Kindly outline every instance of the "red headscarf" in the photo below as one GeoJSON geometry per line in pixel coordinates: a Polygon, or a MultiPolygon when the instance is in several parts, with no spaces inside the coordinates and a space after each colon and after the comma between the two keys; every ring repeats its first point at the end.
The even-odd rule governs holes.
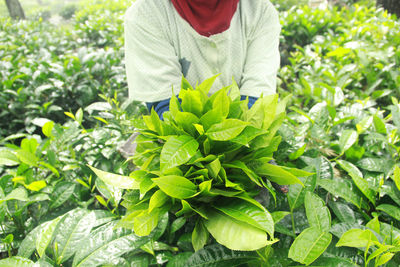
{"type": "Polygon", "coordinates": [[[211,35],[223,32],[229,28],[233,16],[236,11],[239,0],[171,0],[175,8],[182,18],[186,20],[199,34],[209,37],[211,35]]]}

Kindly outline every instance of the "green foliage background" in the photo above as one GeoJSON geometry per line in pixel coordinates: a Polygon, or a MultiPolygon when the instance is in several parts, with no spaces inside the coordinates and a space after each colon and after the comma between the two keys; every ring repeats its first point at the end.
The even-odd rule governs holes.
{"type": "Polygon", "coordinates": [[[31,20],[15,22],[3,17],[0,26],[0,210],[1,264],[30,266],[35,262],[44,266],[148,265],[187,266],[235,265],[262,266],[286,266],[300,264],[320,266],[398,266],[400,241],[400,170],[399,162],[400,140],[400,21],[369,3],[337,6],[322,10],[293,6],[290,1],[279,1],[282,27],[281,44],[282,67],[279,72],[278,92],[281,98],[291,94],[286,119],[278,133],[282,140],[274,157],[279,165],[301,169],[316,175],[300,178],[305,187],[298,184],[290,185],[286,195],[279,191],[261,192],[259,201],[273,214],[275,237],[281,241],[254,252],[232,251],[210,239],[205,248],[194,253],[191,237],[195,224],[166,212],[149,236],[139,238],[131,230],[114,227],[126,213],[126,204],[136,198],[137,191],[120,189],[97,178],[87,165],[128,178],[134,167],[122,157],[118,149],[140,123],[139,116],[145,112],[142,104],[127,100],[127,88],[123,60],[123,15],[130,1],[108,1],[87,1],[78,6],[72,18],[57,25],[32,13],[31,20]],[[314,243],[310,250],[303,250],[314,243]]]}

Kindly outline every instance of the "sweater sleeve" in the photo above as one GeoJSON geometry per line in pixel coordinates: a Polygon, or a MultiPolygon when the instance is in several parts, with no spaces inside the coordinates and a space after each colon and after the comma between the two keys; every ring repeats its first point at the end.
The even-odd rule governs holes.
{"type": "Polygon", "coordinates": [[[248,43],[245,62],[240,86],[241,94],[250,96],[259,97],[261,94],[268,95],[276,93],[276,86],[277,72],[280,64],[279,41],[279,37],[281,28],[278,13],[273,5],[268,1],[259,1],[263,3],[263,11],[251,26],[249,30],[248,43]]]}
{"type": "Polygon", "coordinates": [[[180,88],[182,73],[178,58],[173,47],[166,34],[163,30],[168,25],[161,25],[163,19],[165,15],[159,13],[159,8],[152,7],[150,1],[137,0],[128,10],[125,15],[125,64],[130,98],[139,101],[150,102],[154,102],[167,99],[172,96],[172,86],[174,89],[174,93],[177,94],[180,88]]]}

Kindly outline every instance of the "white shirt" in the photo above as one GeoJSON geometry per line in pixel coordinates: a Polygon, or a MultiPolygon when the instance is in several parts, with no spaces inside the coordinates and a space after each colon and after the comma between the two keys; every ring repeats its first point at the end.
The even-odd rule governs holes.
{"type": "Polygon", "coordinates": [[[202,81],[215,75],[220,74],[210,91],[212,93],[232,83],[232,77],[238,84],[242,95],[258,97],[262,94],[267,95],[276,93],[276,76],[280,64],[279,45],[280,24],[277,11],[269,0],[240,0],[236,11],[231,21],[230,27],[224,32],[206,37],[199,34],[178,13],[170,0],[137,0],[127,11],[125,15],[125,60],[129,91],[129,97],[135,100],[147,102],[155,102],[170,98],[173,92],[176,96],[180,91],[182,75],[194,86],[202,81]]]}

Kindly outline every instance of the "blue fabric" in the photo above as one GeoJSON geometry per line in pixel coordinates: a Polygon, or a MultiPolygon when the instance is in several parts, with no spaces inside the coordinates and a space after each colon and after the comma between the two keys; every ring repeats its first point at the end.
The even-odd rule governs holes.
{"type": "Polygon", "coordinates": [[[157,113],[161,120],[163,120],[163,113],[169,110],[169,105],[170,99],[165,99],[167,100],[164,100],[156,102],[150,102],[145,104],[150,112],[153,107],[156,113],[157,113]]]}
{"type": "Polygon", "coordinates": [[[241,98],[241,100],[245,100],[248,96],[248,107],[250,109],[258,99],[259,98],[255,97],[242,95],[241,98]]]}
{"type": "MultiPolygon", "coordinates": [[[[163,113],[169,110],[169,105],[170,99],[165,99],[167,100],[164,100],[156,102],[147,102],[146,105],[149,111],[153,108],[160,118],[162,121],[163,119],[163,113]]],[[[249,109],[252,107],[257,100],[259,98],[255,97],[242,95],[241,98],[242,101],[246,99],[248,97],[248,105],[249,109]]],[[[182,99],[178,98],[179,102],[181,102],[181,100],[182,99]]]]}

